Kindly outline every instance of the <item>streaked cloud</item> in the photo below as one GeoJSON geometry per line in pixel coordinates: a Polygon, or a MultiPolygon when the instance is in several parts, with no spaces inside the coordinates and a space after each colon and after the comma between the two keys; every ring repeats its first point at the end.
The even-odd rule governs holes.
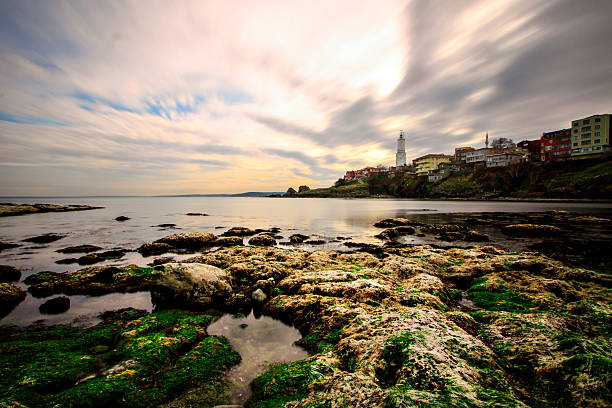
{"type": "Polygon", "coordinates": [[[537,137],[544,131],[567,127],[572,118],[611,111],[612,79],[609,74],[612,3],[602,0],[583,2],[564,0],[387,1],[294,3],[283,1],[138,2],[129,0],[110,2],[57,1],[43,2],[6,0],[0,18],[0,186],[2,194],[154,194],[285,190],[289,185],[327,186],[348,168],[394,162],[395,139],[400,129],[406,130],[408,158],[429,152],[451,152],[454,145],[481,144],[484,133],[519,140],[537,137]]]}

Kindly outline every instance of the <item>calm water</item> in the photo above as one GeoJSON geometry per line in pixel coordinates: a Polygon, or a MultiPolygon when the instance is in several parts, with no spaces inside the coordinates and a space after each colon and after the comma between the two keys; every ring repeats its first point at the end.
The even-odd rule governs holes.
{"type": "MultiPolygon", "coordinates": [[[[294,199],[194,197],[90,197],[86,198],[37,198],[33,199],[13,198],[1,198],[1,202],[75,204],[86,204],[105,207],[104,209],[79,212],[35,214],[0,218],[0,240],[20,244],[18,248],[8,249],[0,252],[0,263],[19,267],[24,277],[43,270],[60,271],[73,271],[84,267],[76,264],[66,265],[55,264],[57,260],[76,255],[56,253],[57,249],[75,245],[92,244],[106,249],[121,248],[133,250],[142,244],[176,232],[208,231],[218,234],[233,226],[260,228],[278,227],[285,238],[297,232],[310,235],[312,239],[332,240],[338,236],[351,237],[354,242],[381,242],[373,236],[380,231],[372,226],[378,220],[389,217],[410,216],[429,223],[452,222],[452,213],[491,212],[534,212],[552,210],[567,210],[580,213],[611,215],[612,211],[609,203],[552,203],[445,201],[361,199],[294,199]],[[21,240],[46,233],[65,233],[66,237],[46,245],[29,244],[21,240]],[[177,224],[177,229],[158,228],[156,224],[177,224]],[[131,217],[129,221],[121,222],[113,220],[120,215],[131,217]],[[210,216],[185,216],[189,212],[203,212],[210,216]]],[[[148,292],[113,298],[104,303],[101,298],[73,297],[73,309],[78,309],[79,316],[88,311],[93,314],[114,308],[131,306],[151,309],[148,292]]],[[[0,324],[26,322],[42,318],[54,323],[74,319],[74,312],[52,317],[37,315],[37,305],[43,301],[29,297],[9,315],[1,320],[0,324]]],[[[135,252],[128,252],[124,258],[103,263],[109,265],[126,265],[131,263],[144,266],[155,258],[144,258],[135,252]]],[[[348,249],[339,242],[329,242],[321,246],[303,247],[307,249],[348,249]]],[[[407,243],[427,243],[427,238],[405,237],[407,243]]],[[[172,255],[177,261],[193,255],[172,255]]]]}

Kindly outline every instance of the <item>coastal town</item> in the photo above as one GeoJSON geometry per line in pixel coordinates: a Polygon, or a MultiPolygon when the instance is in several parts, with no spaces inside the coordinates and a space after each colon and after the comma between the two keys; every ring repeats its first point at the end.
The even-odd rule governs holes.
{"type": "Polygon", "coordinates": [[[539,139],[523,140],[517,143],[510,139],[504,138],[492,139],[489,144],[489,133],[485,135],[483,148],[464,146],[455,147],[454,154],[431,153],[413,159],[411,165],[407,164],[405,147],[406,139],[402,130],[397,141],[396,165],[387,167],[382,165],[347,171],[342,179],[349,181],[362,181],[373,175],[386,174],[391,176],[401,174],[426,178],[428,182],[437,182],[461,170],[472,168],[485,168],[504,167],[525,162],[539,162],[577,160],[601,156],[610,151],[610,124],[611,114],[597,114],[588,117],[572,120],[570,128],[544,132],[539,139]]]}

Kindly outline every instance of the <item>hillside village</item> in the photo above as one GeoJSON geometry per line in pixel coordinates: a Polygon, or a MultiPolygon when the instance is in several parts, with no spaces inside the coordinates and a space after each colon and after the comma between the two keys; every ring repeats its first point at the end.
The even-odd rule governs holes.
{"type": "Polygon", "coordinates": [[[493,139],[489,145],[489,134],[485,134],[485,148],[476,148],[469,146],[459,146],[454,149],[454,154],[430,153],[412,160],[412,165],[406,164],[405,139],[404,133],[400,132],[396,157],[396,165],[391,167],[379,166],[347,171],[342,180],[346,181],[365,180],[369,177],[384,174],[392,176],[398,175],[424,177],[429,182],[437,182],[457,172],[466,169],[505,167],[516,163],[531,162],[564,161],[599,157],[610,151],[610,114],[600,114],[573,120],[570,128],[544,132],[539,139],[521,141],[517,143],[505,138],[493,139]]]}

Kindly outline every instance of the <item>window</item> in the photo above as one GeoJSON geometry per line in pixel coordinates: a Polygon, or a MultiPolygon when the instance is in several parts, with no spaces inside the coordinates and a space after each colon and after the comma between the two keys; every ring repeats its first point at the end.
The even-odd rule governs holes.
{"type": "Polygon", "coordinates": [[[583,140],[582,142],[581,140],[581,145],[589,145],[591,144],[591,140],[583,140]]]}
{"type": "Polygon", "coordinates": [[[572,153],[576,153],[580,152],[581,149],[577,148],[579,149],[572,149],[572,153]]]}
{"type": "Polygon", "coordinates": [[[593,147],[592,148],[593,151],[601,150],[602,148],[602,146],[595,146],[593,147]]]}
{"type": "Polygon", "coordinates": [[[588,127],[582,127],[581,131],[583,132],[587,131],[591,131],[591,126],[586,126],[588,127]]]}
{"type": "Polygon", "coordinates": [[[583,125],[591,124],[590,123],[590,119],[587,119],[583,120],[583,125]]]}
{"type": "Polygon", "coordinates": [[[600,119],[602,118],[596,118],[595,117],[594,122],[600,122],[600,119]]]}
{"type": "Polygon", "coordinates": [[[591,137],[591,133],[584,133],[586,134],[582,134],[581,136],[584,140],[584,138],[589,138],[591,137]]]}
{"type": "Polygon", "coordinates": [[[600,136],[600,132],[595,132],[594,135],[596,137],[600,136]]]}
{"type": "Polygon", "coordinates": [[[572,126],[579,126],[579,121],[576,121],[572,123],[572,126]]]}
{"type": "Polygon", "coordinates": [[[573,143],[574,148],[575,147],[578,146],[578,145],[577,141],[576,143],[573,143]]]}
{"type": "Polygon", "coordinates": [[[600,129],[600,125],[595,125],[594,129],[595,128],[596,129],[600,129]]]}
{"type": "Polygon", "coordinates": [[[592,142],[595,144],[599,144],[601,143],[601,139],[596,139],[592,142]]]}
{"type": "Polygon", "coordinates": [[[576,128],[572,131],[575,133],[578,133],[578,128],[576,128]]]}
{"type": "Polygon", "coordinates": [[[578,135],[575,135],[574,138],[574,140],[577,140],[578,139],[578,135]]]}

